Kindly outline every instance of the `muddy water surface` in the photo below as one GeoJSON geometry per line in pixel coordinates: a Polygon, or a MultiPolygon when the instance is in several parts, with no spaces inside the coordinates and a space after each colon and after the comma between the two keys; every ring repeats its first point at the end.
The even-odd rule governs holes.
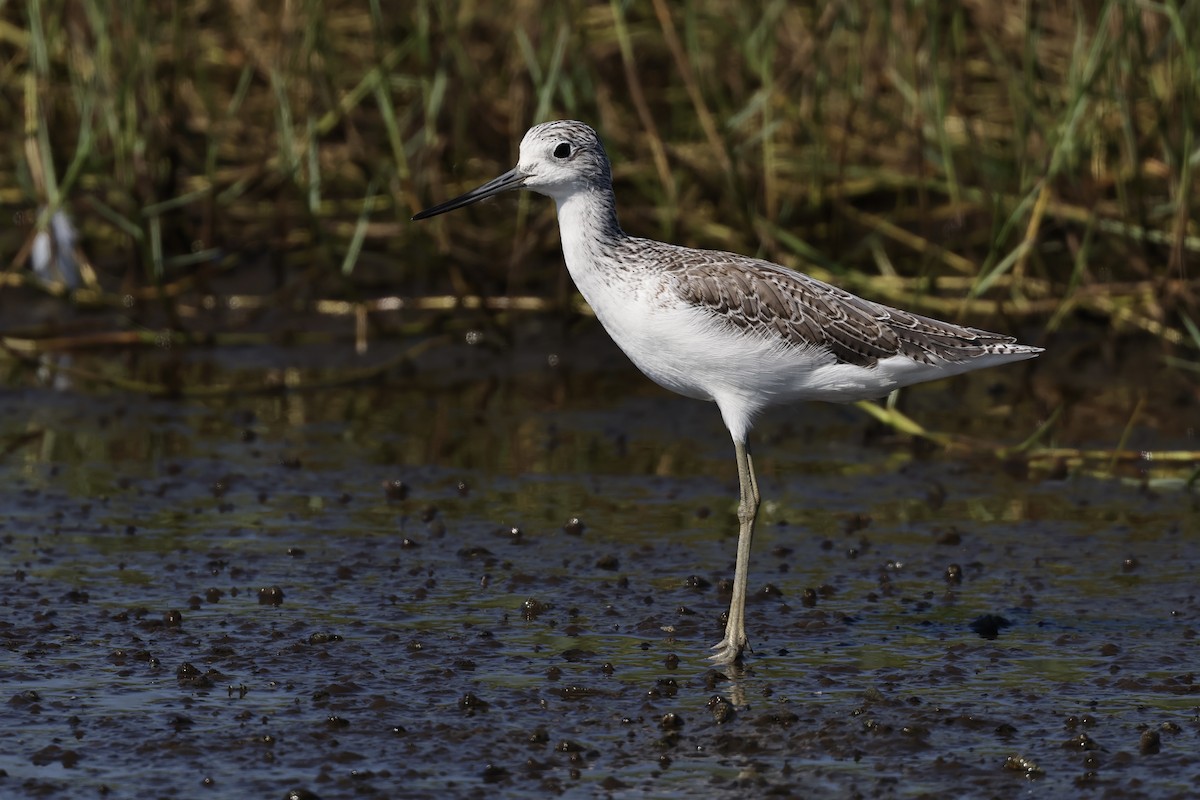
{"type": "MultiPolygon", "coordinates": [[[[15,369],[0,400],[0,797],[264,797],[633,796],[982,797],[1192,797],[1200,780],[1199,510],[1195,494],[1076,474],[1029,474],[992,459],[945,455],[881,430],[854,408],[812,405],[770,415],[754,440],[764,499],[752,568],[748,624],[754,650],[741,670],[710,669],[706,649],[719,639],[734,561],[736,478],[730,445],[713,406],[667,395],[647,383],[601,337],[583,333],[563,353],[558,339],[498,351],[450,345],[369,385],[159,401],[82,383],[56,390],[15,369]]],[[[919,388],[904,398],[910,415],[935,427],[1011,443],[1025,438],[1045,413],[1049,360],[919,388]]],[[[293,370],[302,380],[332,376],[354,358],[342,347],[185,353],[80,355],[80,365],[145,377],[169,362],[192,383],[259,382],[265,370],[293,370]]],[[[1196,448],[1186,423],[1136,430],[1133,438],[1196,448]]],[[[1075,444],[1114,444],[1122,434],[1085,419],[1075,444]]]]}

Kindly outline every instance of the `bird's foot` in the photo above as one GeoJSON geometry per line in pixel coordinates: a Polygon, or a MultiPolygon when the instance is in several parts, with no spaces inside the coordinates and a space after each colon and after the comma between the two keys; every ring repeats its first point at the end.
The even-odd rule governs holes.
{"type": "Polygon", "coordinates": [[[738,642],[728,636],[711,648],[715,652],[707,658],[716,665],[732,666],[737,664],[741,661],[743,653],[747,645],[745,638],[738,642]]]}

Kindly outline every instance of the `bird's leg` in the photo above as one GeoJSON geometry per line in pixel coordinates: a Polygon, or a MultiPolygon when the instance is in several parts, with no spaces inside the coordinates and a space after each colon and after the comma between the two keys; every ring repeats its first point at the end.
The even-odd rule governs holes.
{"type": "Polygon", "coordinates": [[[745,607],[747,590],[749,561],[754,527],[760,502],[760,496],[751,458],[746,442],[735,441],[735,452],[739,474],[740,500],[738,508],[739,532],[733,589],[730,607],[723,640],[712,648],[715,652],[709,659],[717,664],[733,664],[738,660],[747,643],[745,628],[745,607]]]}

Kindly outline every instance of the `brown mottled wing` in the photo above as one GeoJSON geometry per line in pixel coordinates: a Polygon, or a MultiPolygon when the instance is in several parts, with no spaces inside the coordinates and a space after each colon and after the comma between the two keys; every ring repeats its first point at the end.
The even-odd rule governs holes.
{"type": "Polygon", "coordinates": [[[990,352],[1001,352],[1014,341],[1011,337],[952,324],[867,301],[844,290],[771,263],[715,251],[700,251],[671,248],[670,256],[666,251],[655,255],[677,276],[676,290],[684,301],[707,309],[736,328],[801,346],[824,346],[838,362],[871,367],[880,359],[902,354],[922,363],[959,362],[990,352]]]}

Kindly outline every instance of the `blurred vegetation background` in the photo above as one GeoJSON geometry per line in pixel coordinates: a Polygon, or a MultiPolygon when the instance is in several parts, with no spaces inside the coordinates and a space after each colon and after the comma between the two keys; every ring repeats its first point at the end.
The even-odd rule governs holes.
{"type": "MultiPolygon", "coordinates": [[[[62,293],[65,302],[118,308],[131,329],[148,324],[186,335],[231,305],[336,314],[359,312],[360,322],[401,307],[444,307],[470,295],[495,308],[562,308],[573,296],[559,253],[553,204],[543,199],[498,200],[426,223],[410,223],[411,214],[509,169],[525,128],[546,118],[575,117],[596,126],[612,156],[622,223],[630,233],[758,255],[797,267],[883,301],[971,320],[1001,312],[1045,331],[1078,319],[1156,336],[1182,365],[1195,366],[1199,226],[1196,219],[1200,4],[1179,1],[1038,2],[850,0],[825,3],[642,0],[638,1],[309,0],[168,2],[164,0],[0,0],[0,116],[9,121],[0,160],[0,234],[0,310],[12,335],[17,298],[29,292],[62,293]],[[81,259],[79,280],[36,277],[26,267],[58,210],[74,221],[78,237],[43,237],[81,259]]],[[[24,320],[30,342],[54,332],[55,321],[24,320]]]]}

